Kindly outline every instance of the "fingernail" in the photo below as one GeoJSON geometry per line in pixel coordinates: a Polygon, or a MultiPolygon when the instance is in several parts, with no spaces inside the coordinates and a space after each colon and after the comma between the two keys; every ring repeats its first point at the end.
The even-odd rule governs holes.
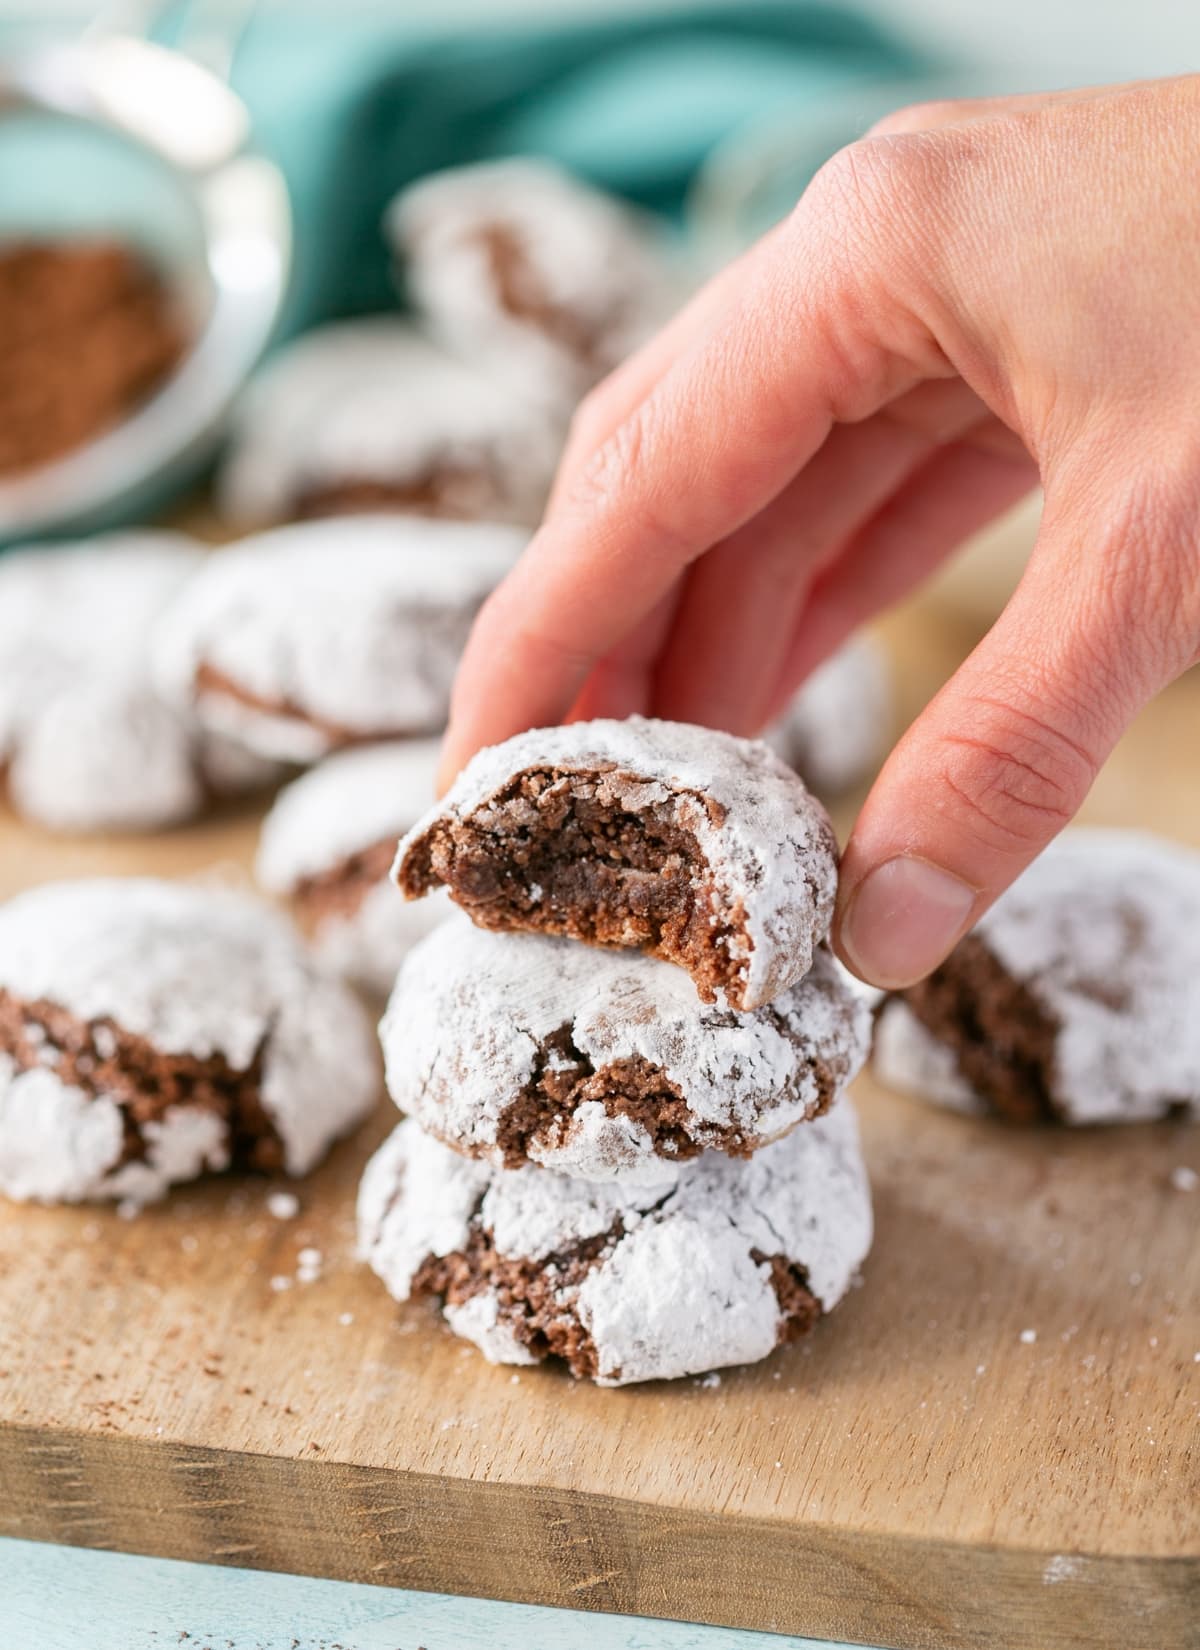
{"type": "Polygon", "coordinates": [[[881,988],[901,989],[924,977],[944,959],[966,928],[978,894],[969,884],[930,862],[914,857],[898,857],[872,870],[852,894],[849,907],[841,923],[840,940],[848,961],[863,978],[881,988]]]}

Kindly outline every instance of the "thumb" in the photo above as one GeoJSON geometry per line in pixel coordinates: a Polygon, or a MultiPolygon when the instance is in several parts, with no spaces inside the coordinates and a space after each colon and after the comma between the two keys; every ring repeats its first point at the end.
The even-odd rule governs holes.
{"type": "Polygon", "coordinates": [[[1052,522],[1048,505],[1037,547],[1018,590],[989,634],[909,730],[889,759],[866,802],[844,855],[834,933],[837,952],[856,974],[880,988],[902,988],[932,972],[986,909],[1077,813],[1103,761],[1140,707],[1192,660],[1196,641],[1168,573],[1147,577],[1146,567],[1182,570],[1186,557],[1173,558],[1160,543],[1147,547],[1133,511],[1122,512],[1129,527],[1087,532],[1087,523],[1052,522]]]}

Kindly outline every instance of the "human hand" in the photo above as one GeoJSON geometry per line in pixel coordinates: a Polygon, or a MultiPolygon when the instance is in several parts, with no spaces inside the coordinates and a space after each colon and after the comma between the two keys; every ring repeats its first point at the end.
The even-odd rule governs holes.
{"type": "Polygon", "coordinates": [[[444,762],[447,777],[480,746],[567,716],[648,713],[754,733],[853,628],[909,591],[968,536],[1041,479],[1046,499],[1038,541],[1017,592],[983,641],[895,748],[860,814],[843,859],[834,943],[852,969],[877,985],[902,986],[926,974],[1079,808],[1100,765],[1140,706],[1200,657],[1200,437],[1193,412],[1200,368],[1200,77],[1125,87],[902,110],[826,164],[789,218],[704,289],[668,328],[587,398],[576,417],[544,528],[479,618],[459,674],[444,762]]]}

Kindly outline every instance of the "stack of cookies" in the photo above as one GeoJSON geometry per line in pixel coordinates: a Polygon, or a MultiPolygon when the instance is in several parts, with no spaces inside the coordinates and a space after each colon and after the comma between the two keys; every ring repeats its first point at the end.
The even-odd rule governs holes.
{"type": "Polygon", "coordinates": [[[468,916],[452,916],[407,956],[382,1025],[389,1091],[406,1118],[370,1162],[359,1195],[361,1251],[395,1297],[438,1296],[450,1326],[496,1362],[528,1364],[558,1355],[574,1373],[610,1386],[754,1361],[808,1329],[844,1295],[871,1243],[871,1210],[852,1107],[838,1097],[866,1057],[870,1012],[825,946],[836,887],[836,844],[826,815],[792,771],[764,745],[688,726],[632,718],[535,731],[481,753],[401,843],[392,875],[409,899],[446,887],[468,916]]]}

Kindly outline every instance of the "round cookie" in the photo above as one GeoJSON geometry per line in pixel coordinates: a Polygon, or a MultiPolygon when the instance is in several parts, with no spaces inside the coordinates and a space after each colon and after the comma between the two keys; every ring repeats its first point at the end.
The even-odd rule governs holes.
{"type": "Polygon", "coordinates": [[[115,1197],[139,1204],[162,1196],[171,1184],[236,1164],[303,1175],[371,1109],[378,1092],[377,1061],[369,1019],[350,991],[315,967],[288,921],[259,901],[215,887],[136,878],[51,883],[0,906],[0,1192],[15,1199],[62,1203],[115,1197]]]}
{"type": "Polygon", "coordinates": [[[411,953],[400,973],[381,1027],[389,1090],[398,1107],[453,1149],[511,1169],[530,1162],[582,1180],[663,1183],[705,1148],[745,1157],[826,1109],[861,1067],[869,1045],[870,1010],[822,947],[804,979],[753,1013],[703,1005],[683,971],[637,952],[593,950],[538,934],[492,934],[455,915],[411,953]]]}
{"type": "MultiPolygon", "coordinates": [[[[148,635],[159,615],[195,575],[204,560],[200,547],[180,534],[133,530],[72,544],[15,551],[0,560],[0,760],[7,766],[10,798],[21,814],[53,829],[76,832],[153,829],[179,822],[200,812],[211,795],[226,793],[225,773],[233,774],[227,757],[214,769],[209,746],[190,717],[164,702],[151,682],[148,635]]],[[[240,756],[236,789],[260,788],[278,775],[240,756]]]]}
{"type": "Polygon", "coordinates": [[[708,1153],[656,1186],[569,1180],[539,1168],[497,1169],[456,1155],[409,1121],[402,1122],[367,1165],[358,1202],[360,1252],[397,1300],[437,1295],[453,1332],[475,1343],[492,1363],[531,1364],[551,1355],[565,1359],[572,1374],[609,1386],[676,1377],[765,1358],[777,1344],[801,1336],[845,1295],[871,1244],[870,1196],[852,1107],[845,1102],[745,1161],[708,1153]]]}
{"type": "Polygon", "coordinates": [[[1200,854],[1141,833],[1075,827],[1063,833],[999,900],[931,978],[889,999],[881,1012],[875,1058],[880,1080],[940,1103],[995,1115],[1014,1123],[1118,1124],[1181,1115],[1200,1118],[1200,854]]]}
{"type": "Polygon", "coordinates": [[[323,326],[290,343],[260,372],[241,402],[218,483],[219,505],[226,516],[245,527],[362,510],[394,510],[418,515],[537,524],[553,477],[563,432],[561,426],[511,391],[439,350],[394,318],[370,317],[323,326]]]}
{"type": "Polygon", "coordinates": [[[886,659],[878,645],[868,636],[858,636],[838,651],[805,681],[785,711],[763,734],[764,741],[820,795],[835,795],[849,789],[873,772],[887,745],[891,714],[891,686],[886,659]]]}
{"type": "Polygon", "coordinates": [[[256,863],[256,878],[268,891],[287,898],[322,962],[381,996],[389,993],[406,952],[449,914],[445,897],[411,905],[399,897],[388,875],[398,839],[429,806],[433,798],[441,743],[431,738],[366,746],[333,754],[282,791],[264,821],[256,863]]]}
{"type": "Polygon", "coordinates": [[[542,160],[510,159],[443,171],[404,189],[388,210],[385,227],[400,261],[407,295],[437,334],[455,353],[553,406],[568,408],[661,325],[678,303],[680,288],[667,260],[665,237],[649,219],[542,160]]]}
{"type": "Polygon", "coordinates": [[[409,899],[443,883],[480,926],[560,934],[596,945],[633,946],[686,968],[706,1002],[723,995],[734,1008],[752,1009],[772,1000],[809,970],[816,945],[828,934],[836,888],[837,850],[828,816],[794,773],[763,744],[695,726],[633,717],[624,721],[599,720],[530,731],[475,755],[444,798],[400,843],[393,875],[409,899]]]}
{"type": "Polygon", "coordinates": [[[205,728],[231,737],[269,759],[310,763],[343,745],[441,730],[445,722],[454,672],[476,611],[515,561],[527,535],[504,525],[360,514],[294,524],[256,535],[211,558],[156,629],[155,656],[160,687],[174,702],[189,706],[205,728]]]}

